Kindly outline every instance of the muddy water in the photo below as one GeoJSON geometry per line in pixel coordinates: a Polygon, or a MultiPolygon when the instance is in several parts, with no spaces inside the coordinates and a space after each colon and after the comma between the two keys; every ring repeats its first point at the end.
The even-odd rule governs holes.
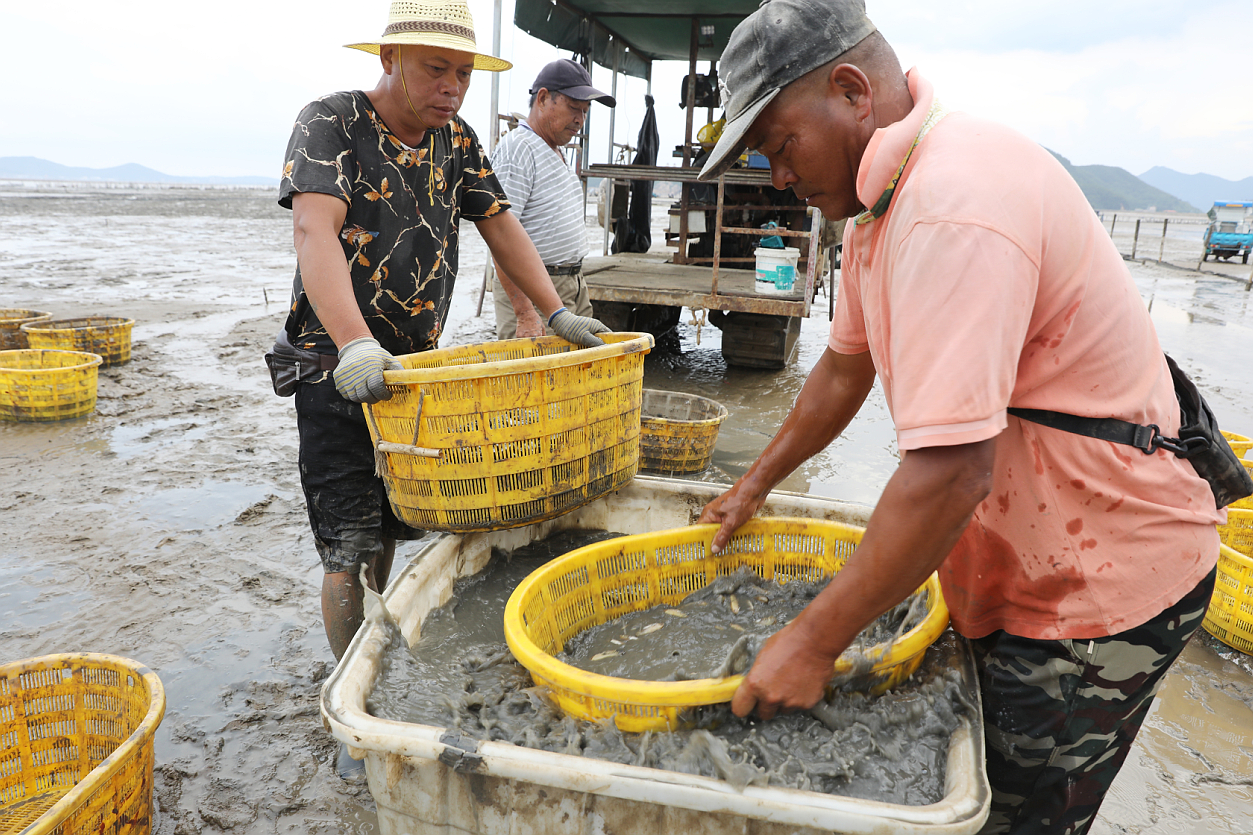
{"type": "MultiPolygon", "coordinates": [[[[611,724],[574,721],[557,710],[531,683],[528,672],[514,661],[505,643],[503,616],[507,599],[522,578],[555,556],[610,535],[591,531],[563,533],[507,554],[496,553],[486,570],[457,582],[450,601],[427,616],[416,644],[407,648],[395,628],[367,707],[373,715],[393,720],[452,728],[477,739],[506,741],[521,746],[725,779],[734,786],[771,785],[912,805],[932,803],[942,799],[949,738],[971,703],[956,670],[945,663],[957,649],[952,642],[935,647],[911,681],[886,697],[871,700],[856,691],[838,692],[809,712],[764,723],[736,718],[724,705],[691,712],[691,729],[670,733],[623,734],[611,724]]],[[[606,671],[634,678],[631,662],[654,673],[673,669],[670,652],[679,646],[687,664],[719,663],[713,659],[693,660],[681,632],[717,599],[720,613],[730,595],[757,601],[760,612],[786,612],[797,599],[816,594],[816,585],[792,589],[758,581],[750,570],[747,576],[732,575],[710,585],[710,594],[695,593],[673,610],[689,612],[666,631],[652,629],[638,647],[624,651],[606,671]]],[[[885,617],[870,641],[901,625],[885,617]]],[[[574,651],[576,658],[597,644],[596,636],[574,651]]],[[[735,623],[736,613],[727,608],[721,622],[735,623]]]]}
{"type": "MultiPolygon", "coordinates": [[[[282,321],[293,268],[290,214],[276,207],[269,191],[0,182],[0,306],[49,310],[59,316],[126,315],[137,319],[132,363],[102,372],[97,410],[89,417],[57,424],[0,426],[0,656],[13,659],[72,649],[114,652],[142,660],[157,670],[167,688],[168,710],[156,741],[160,833],[375,832],[373,804],[364,788],[341,784],[326,761],[335,753],[317,714],[318,688],[333,662],[322,633],[317,598],[322,573],[307,528],[295,462],[295,430],[290,401],[272,396],[259,358],[282,321]]],[[[1244,695],[1253,680],[1246,658],[1207,639],[1194,642],[1172,673],[1092,832],[1244,832],[1253,816],[1253,791],[1247,784],[1253,711],[1244,695]]],[[[1242,286],[1250,268],[1206,263],[1230,278],[1144,263],[1130,267],[1165,346],[1196,379],[1225,427],[1253,435],[1253,302],[1242,286]]],[[[647,359],[646,386],[687,391],[720,400],[729,409],[706,480],[738,477],[768,441],[825,344],[826,298],[818,297],[818,316],[803,323],[797,362],[778,374],[725,368],[717,329],[682,326],[682,355],[647,359]]],[[[894,434],[878,388],[844,437],[789,478],[781,488],[865,502],[875,502],[896,463],[894,434]]],[[[474,317],[485,250],[468,227],[446,344],[484,341],[494,334],[491,303],[474,317]]],[[[405,543],[397,560],[417,552],[405,543]]]]}

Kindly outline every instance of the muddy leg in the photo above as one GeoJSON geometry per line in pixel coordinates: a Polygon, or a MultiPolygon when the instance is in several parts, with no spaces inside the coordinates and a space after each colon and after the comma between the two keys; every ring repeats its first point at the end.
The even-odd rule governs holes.
{"type": "Polygon", "coordinates": [[[322,616],[327,637],[335,657],[341,659],[353,637],[363,621],[363,593],[355,571],[325,573],[321,594],[322,616]]]}
{"type": "Polygon", "coordinates": [[[396,549],[397,539],[385,537],[382,540],[382,554],[374,563],[372,572],[373,582],[371,588],[381,594],[387,585],[396,549]]]}

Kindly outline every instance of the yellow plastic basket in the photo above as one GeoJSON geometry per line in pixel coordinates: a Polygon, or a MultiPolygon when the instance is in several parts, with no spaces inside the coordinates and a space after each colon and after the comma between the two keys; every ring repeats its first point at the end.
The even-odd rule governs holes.
{"type": "Polygon", "coordinates": [[[1246,556],[1253,557],[1253,509],[1229,507],[1227,511],[1227,523],[1218,527],[1221,543],[1246,556]]]}
{"type": "Polygon", "coordinates": [[[582,350],[557,337],[519,339],[450,348],[397,357],[407,370],[384,372],[392,399],[364,407],[376,452],[376,460],[393,509],[402,522],[421,529],[462,532],[502,530],[554,518],[626,484],[637,473],[643,359],[654,343],[649,333],[604,334],[606,345],[582,350]]]}
{"type": "Polygon", "coordinates": [[[1245,436],[1230,432],[1222,431],[1221,433],[1226,440],[1236,456],[1243,459],[1251,448],[1253,448],[1253,440],[1245,436]]]}
{"type": "Polygon", "coordinates": [[[1216,583],[1209,607],[1203,620],[1203,626],[1211,635],[1230,646],[1249,654],[1253,654],[1253,557],[1247,556],[1224,544],[1220,548],[1216,583]]]}
{"type": "MultiPolygon", "coordinates": [[[[1228,505],[1229,509],[1253,510],[1253,496],[1249,496],[1235,501],[1228,505]]],[[[1253,461],[1242,458],[1241,462],[1244,466],[1247,472],[1253,477],[1253,461]]]]}
{"type": "Polygon", "coordinates": [[[81,318],[46,320],[23,324],[21,328],[32,349],[56,349],[89,352],[101,356],[103,368],[118,365],[129,361],[131,352],[131,336],[134,320],[120,317],[90,316],[81,318]]]}
{"type": "Polygon", "coordinates": [[[696,473],[708,468],[713,453],[720,425],[728,415],[727,409],[717,401],[685,393],[644,389],[641,413],[640,468],[665,473],[696,473]]]}
{"type": "Polygon", "coordinates": [[[0,351],[0,420],[21,421],[53,421],[83,416],[94,410],[97,398],[98,367],[103,360],[93,353],[40,349],[0,351]]]}
{"type": "MultiPolygon", "coordinates": [[[[741,527],[721,554],[710,556],[709,549],[718,525],[708,524],[618,538],[579,548],[537,569],[516,588],[506,606],[504,623],[507,642],[516,659],[531,672],[536,684],[547,686],[565,714],[592,721],[612,717],[622,731],[674,729],[679,723],[679,712],[688,707],[729,702],[744,676],[676,682],[651,682],[610,677],[581,670],[555,659],[568,640],[588,628],[658,604],[675,605],[691,593],[747,564],[764,579],[815,581],[839,571],[860,541],[864,529],[829,521],[786,518],[758,518],[741,527]]],[[[933,574],[922,587],[928,609],[925,620],[890,646],[875,647],[867,654],[876,660],[866,682],[871,693],[881,693],[908,678],[921,662],[926,648],[938,638],[949,622],[937,575],[933,574]]],[[[835,665],[834,674],[851,673],[853,660],[843,656],[835,665]]]]}
{"type": "Polygon", "coordinates": [[[85,835],[99,833],[138,835],[152,831],[153,736],[165,713],[165,695],[157,675],[139,663],[115,656],[89,653],[47,655],[0,666],[0,835],[85,835]]]}
{"type": "Polygon", "coordinates": [[[52,313],[23,309],[0,309],[0,350],[24,349],[29,347],[26,337],[20,329],[23,324],[50,319],[52,313]]]}

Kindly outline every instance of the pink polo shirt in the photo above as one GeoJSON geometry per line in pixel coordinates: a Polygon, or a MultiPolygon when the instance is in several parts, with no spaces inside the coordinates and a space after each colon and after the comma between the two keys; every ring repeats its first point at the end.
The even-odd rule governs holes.
{"type": "MultiPolygon", "coordinates": [[[[903,450],[970,443],[999,436],[992,491],[939,571],[954,626],[963,635],[977,638],[998,629],[1037,639],[1091,638],[1116,633],[1141,624],[1182,598],[1217,563],[1218,541],[1214,525],[1226,515],[1216,510],[1210,489],[1187,462],[1165,451],[1146,456],[1137,449],[1055,430],[1006,416],[1008,405],[1157,424],[1166,436],[1177,433],[1180,412],[1152,322],[1125,265],[1076,183],[1047,151],[1011,129],[958,112],[944,117],[916,148],[885,216],[845,230],[842,278],[828,345],[840,354],[871,352],[903,450]]],[[[857,186],[863,205],[874,204],[905,156],[933,101],[933,87],[914,69],[908,76],[915,107],[906,119],[876,132],[860,164],[857,186]]]]}

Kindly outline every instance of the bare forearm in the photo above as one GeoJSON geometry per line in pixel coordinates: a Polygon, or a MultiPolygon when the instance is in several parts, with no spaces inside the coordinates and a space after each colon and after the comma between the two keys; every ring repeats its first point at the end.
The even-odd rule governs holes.
{"type": "Polygon", "coordinates": [[[562,303],[533,244],[512,212],[505,211],[476,224],[500,270],[542,313],[546,319],[562,307],[562,303]]]}
{"type": "Polygon", "coordinates": [[[836,658],[869,623],[913,592],[946,559],[970,521],[973,512],[988,494],[995,457],[995,439],[954,447],[934,447],[910,452],[888,483],[857,550],[823,593],[797,619],[797,624],[823,654],[836,658]]]}
{"type": "Polygon", "coordinates": [[[355,339],[371,335],[354,295],[348,263],[338,237],[346,215],[347,204],[335,197],[318,193],[300,193],[293,196],[293,238],[305,293],[318,318],[335,344],[341,348],[355,339]]]}
{"type": "Polygon", "coordinates": [[[520,329],[528,325],[543,327],[533,303],[512,280],[497,261],[495,265],[496,274],[514,310],[518,325],[520,329]]]}

